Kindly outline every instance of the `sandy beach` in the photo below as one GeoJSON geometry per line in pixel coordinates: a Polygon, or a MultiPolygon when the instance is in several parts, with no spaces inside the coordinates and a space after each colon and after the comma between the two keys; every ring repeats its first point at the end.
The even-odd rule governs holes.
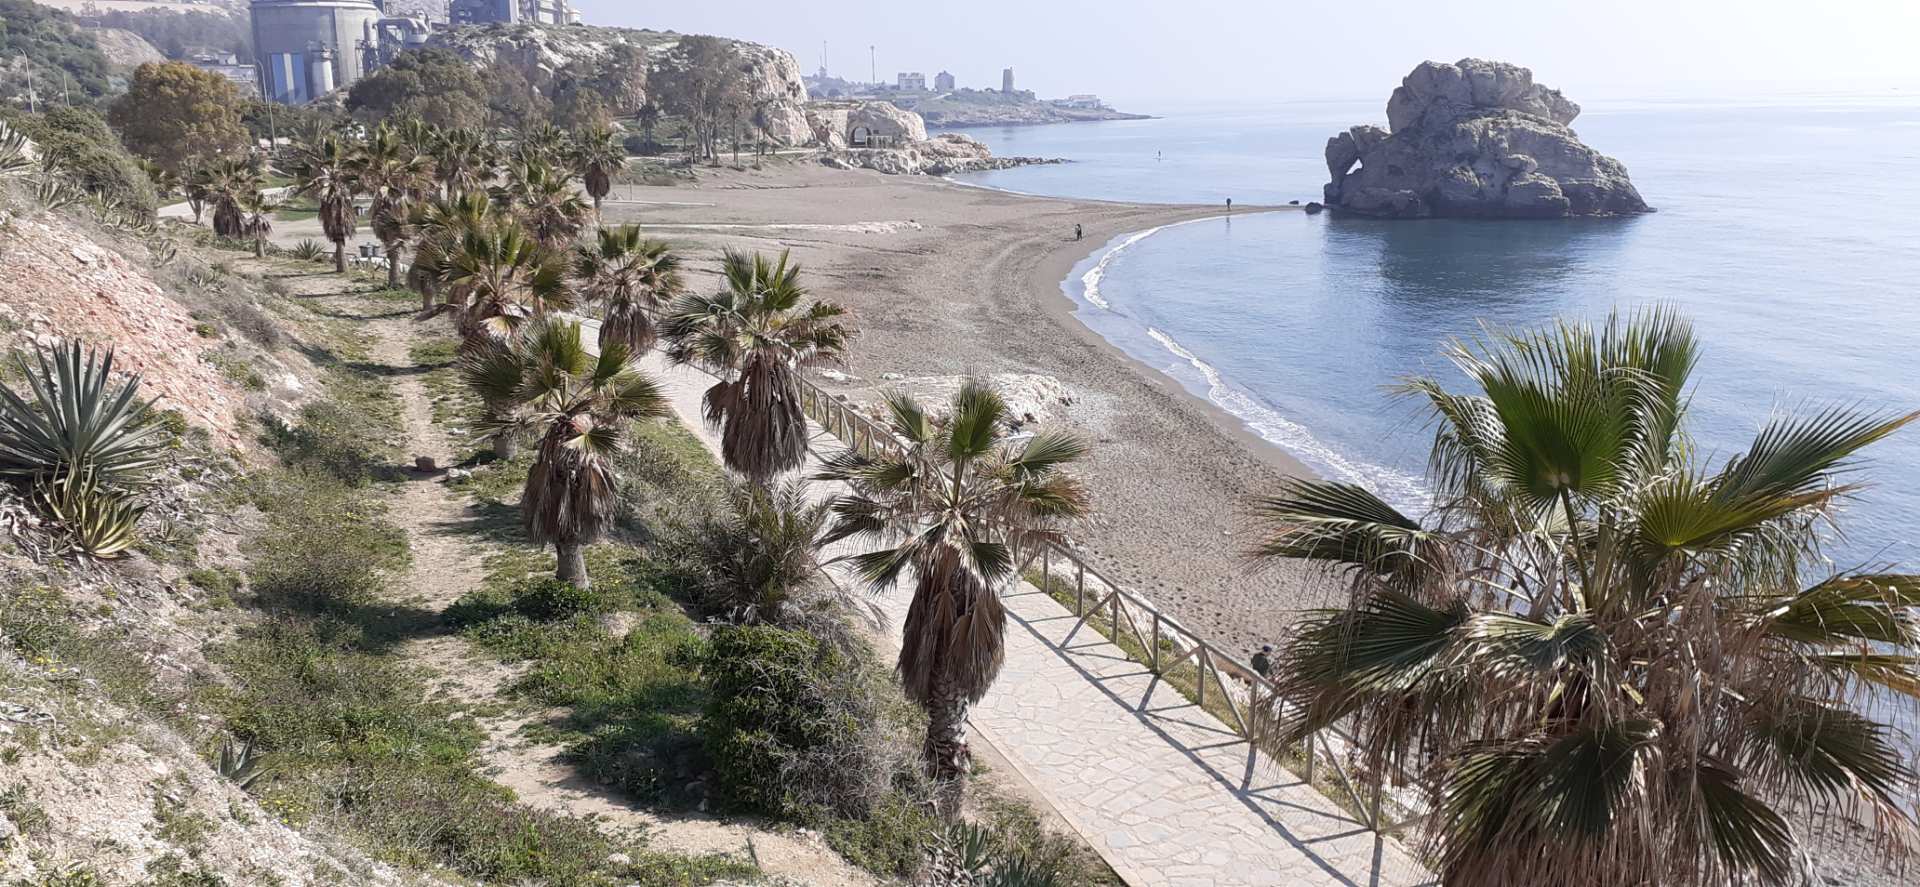
{"type": "Polygon", "coordinates": [[[1074,319],[1060,284],[1078,263],[1118,235],[1222,213],[1222,207],[1142,205],[1031,197],[960,185],[933,178],[835,170],[798,162],[748,172],[703,170],[696,186],[618,188],[604,210],[609,222],[637,222],[680,247],[690,262],[693,287],[711,287],[721,249],[791,250],[813,292],[852,308],[861,331],[844,381],[820,380],[829,389],[866,403],[885,388],[903,388],[932,398],[957,375],[978,374],[1009,382],[1042,426],[1070,426],[1094,443],[1082,472],[1092,491],[1095,517],[1076,535],[1103,572],[1149,596],[1181,622],[1243,655],[1275,637],[1296,609],[1319,602],[1325,585],[1288,570],[1251,574],[1240,554],[1252,544],[1244,505],[1285,475],[1306,473],[1301,464],[1156,370],[1131,359],[1074,319]]]}

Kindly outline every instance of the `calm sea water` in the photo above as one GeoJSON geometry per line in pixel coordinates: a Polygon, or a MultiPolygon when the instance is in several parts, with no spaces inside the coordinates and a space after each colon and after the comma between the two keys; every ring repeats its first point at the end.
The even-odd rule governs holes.
{"type": "MultiPolygon", "coordinates": [[[[1791,96],[1764,100],[1591,104],[1574,126],[1588,144],[1621,160],[1657,214],[1627,219],[1508,222],[1472,221],[1374,222],[1288,212],[1208,220],[1120,238],[1075,270],[1066,287],[1081,304],[1080,317],[1125,350],[1224,407],[1323,474],[1363,482],[1406,505],[1420,504],[1428,431],[1415,405],[1389,397],[1384,388],[1408,373],[1431,374],[1465,385],[1439,352],[1449,337],[1473,336],[1482,326],[1539,327],[1559,318],[1602,320],[1611,310],[1670,303],[1692,319],[1705,348],[1691,409],[1696,442],[1714,464],[1742,448],[1772,415],[1840,402],[1883,411],[1920,409],[1920,94],[1791,96]]],[[[1001,154],[1056,156],[1078,162],[968,176],[976,184],[1036,194],[1156,202],[1281,203],[1317,199],[1327,174],[1321,154],[1327,136],[1357,122],[1385,123],[1380,102],[1293,104],[1100,124],[967,130],[1001,154]]],[[[1840,566],[1920,566],[1920,426],[1870,449],[1855,478],[1872,484],[1842,516],[1846,538],[1832,550],[1840,566]]]]}

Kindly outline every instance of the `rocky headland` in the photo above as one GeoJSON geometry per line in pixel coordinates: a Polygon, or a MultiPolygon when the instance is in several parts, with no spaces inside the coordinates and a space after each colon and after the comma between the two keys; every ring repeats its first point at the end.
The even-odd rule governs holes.
{"type": "Polygon", "coordinates": [[[829,101],[809,103],[805,112],[813,133],[813,143],[822,148],[822,164],[839,169],[865,168],[891,175],[945,175],[1061,161],[1027,157],[994,157],[986,145],[964,134],[944,133],[930,137],[924,120],[916,113],[882,101],[829,101]]]}
{"type": "Polygon", "coordinates": [[[1364,216],[1388,218],[1464,217],[1543,218],[1629,214],[1650,211],[1621,163],[1585,145],[1569,126],[1581,109],[1558,91],[1534,82],[1531,70],[1507,63],[1468,58],[1452,64],[1427,61],[1416,67],[1393,92],[1387,104],[1388,129],[1360,124],[1330,139],[1325,152],[1331,180],[1325,188],[1326,203],[1335,209],[1364,216]]]}

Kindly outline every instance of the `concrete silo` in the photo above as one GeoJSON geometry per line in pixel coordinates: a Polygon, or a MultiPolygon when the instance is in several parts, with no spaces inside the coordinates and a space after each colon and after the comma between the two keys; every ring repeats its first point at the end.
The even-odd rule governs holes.
{"type": "Polygon", "coordinates": [[[382,11],[372,0],[253,0],[251,7],[255,53],[262,68],[262,89],[267,99],[285,104],[303,104],[338,88],[345,88],[362,77],[375,54],[382,11]]]}

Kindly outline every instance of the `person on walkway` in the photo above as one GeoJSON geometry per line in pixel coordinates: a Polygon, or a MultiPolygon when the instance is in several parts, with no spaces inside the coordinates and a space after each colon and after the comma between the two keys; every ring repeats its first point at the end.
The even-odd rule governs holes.
{"type": "Polygon", "coordinates": [[[1226,200],[1226,208],[1228,213],[1232,212],[1233,201],[1231,197],[1227,197],[1226,200]]]}
{"type": "Polygon", "coordinates": [[[1258,652],[1252,656],[1250,664],[1253,670],[1262,678],[1269,678],[1272,666],[1272,655],[1273,647],[1269,645],[1263,645],[1258,652]]]}
{"type": "Polygon", "coordinates": [[[1083,235],[1083,229],[1081,224],[1076,223],[1074,227],[1075,240],[1078,241],[1082,239],[1083,235]]]}

